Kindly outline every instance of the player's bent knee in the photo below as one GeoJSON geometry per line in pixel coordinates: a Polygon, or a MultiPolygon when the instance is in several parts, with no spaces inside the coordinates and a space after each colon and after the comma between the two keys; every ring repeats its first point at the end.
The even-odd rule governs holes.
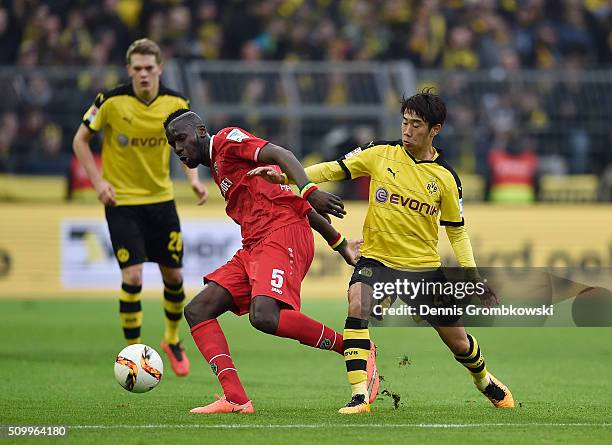
{"type": "Polygon", "coordinates": [[[249,318],[251,325],[262,332],[274,335],[278,329],[279,317],[280,316],[279,311],[278,304],[273,298],[262,296],[258,296],[253,299],[250,307],[249,318]]]}
{"type": "Polygon", "coordinates": [[[198,310],[198,306],[194,298],[192,301],[185,305],[183,312],[185,317],[190,327],[192,327],[199,323],[201,318],[198,310]]]}
{"type": "Polygon", "coordinates": [[[168,284],[173,285],[177,285],[182,284],[183,279],[182,276],[182,270],[179,268],[166,268],[162,269],[162,273],[163,281],[168,284]]]}
{"type": "Polygon", "coordinates": [[[192,327],[204,321],[216,318],[214,307],[214,302],[212,298],[206,298],[205,292],[201,292],[188,303],[184,308],[184,312],[185,318],[190,326],[192,327]]]}
{"type": "Polygon", "coordinates": [[[192,327],[204,321],[215,319],[226,312],[235,309],[233,305],[231,295],[222,287],[213,282],[206,284],[203,290],[184,307],[184,314],[188,324],[192,327]]]}
{"type": "Polygon", "coordinates": [[[127,284],[133,286],[142,286],[142,265],[135,265],[133,266],[129,266],[123,269],[122,270],[122,281],[127,284]]]}
{"type": "Polygon", "coordinates": [[[278,319],[270,314],[266,314],[261,312],[249,312],[249,320],[252,326],[258,330],[268,334],[274,335],[276,333],[278,325],[278,319]]]}

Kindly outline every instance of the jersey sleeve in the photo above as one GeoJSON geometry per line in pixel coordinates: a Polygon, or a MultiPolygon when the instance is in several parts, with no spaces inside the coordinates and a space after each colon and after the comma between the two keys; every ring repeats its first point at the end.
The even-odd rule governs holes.
{"type": "Polygon", "coordinates": [[[83,116],[82,123],[86,126],[92,131],[97,132],[104,128],[106,124],[107,120],[107,111],[108,105],[105,105],[105,93],[100,92],[96,97],[93,103],[83,116]]]}
{"type": "Polygon", "coordinates": [[[473,252],[468,234],[464,226],[459,227],[447,226],[446,228],[446,232],[458,262],[461,267],[468,267],[475,268],[476,264],[474,258],[473,252]]]}
{"type": "Polygon", "coordinates": [[[259,152],[269,141],[257,137],[240,128],[234,127],[232,128],[227,128],[219,132],[215,137],[215,144],[219,144],[222,148],[225,156],[229,156],[252,161],[257,163],[259,152]]]}
{"type": "Polygon", "coordinates": [[[440,225],[458,227],[464,225],[462,202],[462,187],[459,178],[454,174],[448,176],[448,179],[445,178],[442,190],[441,202],[440,225]]]}
{"type": "Polygon", "coordinates": [[[345,179],[345,174],[338,161],[331,161],[313,165],[304,169],[309,179],[316,184],[333,181],[340,181],[345,179]]]}
{"type": "Polygon", "coordinates": [[[344,179],[352,179],[364,176],[370,176],[375,161],[376,153],[376,145],[371,145],[374,143],[371,143],[365,148],[358,147],[340,158],[336,161],[344,173],[344,179]]]}

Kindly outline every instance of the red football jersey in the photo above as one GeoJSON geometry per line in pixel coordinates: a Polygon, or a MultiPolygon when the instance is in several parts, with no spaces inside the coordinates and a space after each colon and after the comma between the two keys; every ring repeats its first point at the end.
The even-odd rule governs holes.
{"type": "MultiPolygon", "coordinates": [[[[226,201],[226,212],[241,228],[243,246],[249,248],[278,228],[295,223],[308,223],[306,215],[312,208],[308,202],[295,194],[288,185],[271,184],[260,177],[248,177],[247,173],[255,167],[266,165],[257,161],[259,152],[268,142],[236,127],[229,127],[221,130],[211,137],[210,148],[211,169],[213,178],[226,201]]],[[[280,168],[276,167],[280,173],[280,168]]]]}

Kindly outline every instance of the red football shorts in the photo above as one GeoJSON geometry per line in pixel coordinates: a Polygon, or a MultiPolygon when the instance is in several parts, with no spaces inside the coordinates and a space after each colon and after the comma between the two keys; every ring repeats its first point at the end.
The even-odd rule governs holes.
{"type": "Polygon", "coordinates": [[[294,224],[277,229],[249,251],[243,248],[237,251],[229,262],[204,277],[204,282],[213,281],[227,290],[232,296],[238,310],[234,312],[238,315],[243,315],[249,312],[250,302],[254,296],[267,296],[287,304],[294,310],[300,310],[300,298],[301,284],[311,264],[314,253],[314,241],[312,231],[308,224],[294,224]]]}

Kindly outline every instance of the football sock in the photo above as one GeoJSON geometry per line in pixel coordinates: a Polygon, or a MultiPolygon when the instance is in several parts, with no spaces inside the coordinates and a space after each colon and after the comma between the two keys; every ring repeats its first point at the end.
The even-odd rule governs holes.
{"type": "Polygon", "coordinates": [[[179,329],[179,324],[182,318],[185,299],[185,295],[182,282],[178,284],[171,284],[164,282],[164,300],[165,324],[164,340],[169,344],[175,344],[179,342],[179,337],[178,333],[179,329]]]}
{"type": "Polygon", "coordinates": [[[471,374],[477,387],[481,390],[485,389],[489,382],[488,375],[483,355],[481,353],[477,340],[468,333],[467,336],[469,343],[469,350],[464,354],[455,355],[455,359],[465,367],[471,374]]]}
{"type": "Polygon", "coordinates": [[[286,309],[281,309],[276,336],[294,339],[305,345],[322,349],[332,350],[340,354],[343,354],[343,338],[341,334],[336,332],[328,327],[296,310],[286,309]]]}
{"type": "Polygon", "coordinates": [[[343,353],[347,370],[348,380],[351,385],[353,395],[362,394],[368,397],[367,384],[367,374],[366,369],[370,348],[370,340],[368,328],[368,320],[364,320],[352,317],[347,317],[343,337],[343,353]]]}
{"type": "Polygon", "coordinates": [[[119,296],[119,308],[121,324],[127,344],[141,343],[141,328],[143,319],[143,315],[140,297],[142,286],[130,285],[122,282],[122,287],[119,296]]]}
{"type": "Polygon", "coordinates": [[[191,333],[198,348],[206,360],[217,377],[223,389],[224,395],[228,401],[238,404],[244,404],[249,400],[238,376],[238,373],[232,360],[226,338],[217,320],[207,320],[198,324],[191,329],[191,333]]]}

